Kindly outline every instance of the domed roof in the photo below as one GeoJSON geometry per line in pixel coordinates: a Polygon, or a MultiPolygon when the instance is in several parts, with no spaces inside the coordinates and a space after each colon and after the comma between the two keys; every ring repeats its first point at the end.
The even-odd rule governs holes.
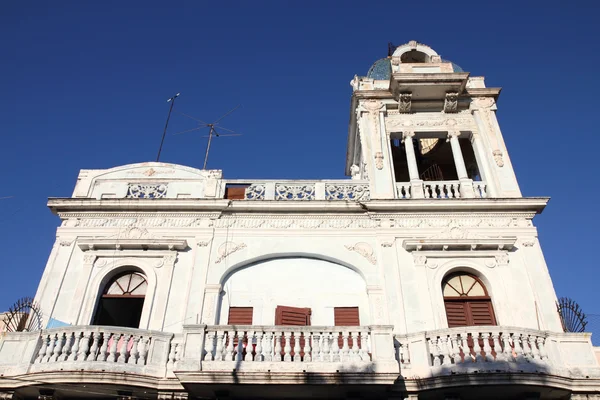
{"type": "Polygon", "coordinates": [[[367,74],[367,78],[371,78],[375,80],[389,80],[391,76],[392,72],[391,63],[391,57],[387,57],[378,60],[372,65],[367,74]]]}
{"type": "MultiPolygon", "coordinates": [[[[391,61],[391,57],[386,57],[376,61],[370,68],[367,74],[367,78],[371,78],[375,80],[390,80],[392,72],[391,61]]],[[[464,70],[458,65],[449,60],[442,59],[442,63],[450,63],[452,66],[454,72],[464,72],[464,70]]]]}

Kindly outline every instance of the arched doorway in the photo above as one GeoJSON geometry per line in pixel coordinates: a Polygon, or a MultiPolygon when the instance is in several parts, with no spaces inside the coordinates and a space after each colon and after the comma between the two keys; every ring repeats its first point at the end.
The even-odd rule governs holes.
{"type": "Polygon", "coordinates": [[[446,313],[449,327],[471,326],[480,325],[496,325],[496,321],[491,300],[486,288],[482,281],[476,276],[463,272],[447,275],[442,284],[442,288],[444,299],[446,313]]]}
{"type": "Polygon", "coordinates": [[[148,285],[145,276],[141,273],[134,271],[128,271],[117,275],[110,280],[105,286],[98,304],[92,325],[103,325],[139,328],[139,325],[146,293],[148,285]]]}

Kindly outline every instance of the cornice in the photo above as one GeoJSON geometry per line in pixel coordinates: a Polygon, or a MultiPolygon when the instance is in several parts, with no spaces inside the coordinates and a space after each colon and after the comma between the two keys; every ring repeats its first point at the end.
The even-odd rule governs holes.
{"type": "Polygon", "coordinates": [[[277,201],[271,200],[249,201],[212,200],[198,199],[109,199],[105,200],[87,199],[60,199],[50,198],[47,205],[55,214],[92,212],[96,213],[121,211],[129,213],[136,212],[216,212],[225,214],[252,213],[284,214],[292,213],[305,214],[309,213],[360,214],[367,212],[386,213],[410,212],[533,212],[537,214],[541,213],[548,203],[549,197],[533,198],[435,199],[406,199],[372,200],[363,202],[349,201],[327,201],[323,200],[303,201],[277,201]]]}
{"type": "Polygon", "coordinates": [[[499,96],[502,89],[503,88],[466,88],[464,95],[472,97],[493,97],[496,101],[499,96]]]}

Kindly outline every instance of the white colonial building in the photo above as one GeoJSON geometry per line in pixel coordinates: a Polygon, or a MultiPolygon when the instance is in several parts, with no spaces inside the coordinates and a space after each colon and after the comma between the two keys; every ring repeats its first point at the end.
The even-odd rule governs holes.
{"type": "Polygon", "coordinates": [[[7,333],[0,340],[0,398],[137,398],[141,399],[236,398],[582,399],[600,398],[600,368],[588,333],[564,333],[553,287],[532,220],[547,205],[548,198],[523,198],[495,115],[499,88],[486,88],[483,77],[472,77],[425,45],[411,41],[375,63],[366,77],[353,78],[345,180],[299,181],[223,178],[221,170],[200,170],[179,165],[149,162],[99,170],[81,170],[71,198],[50,198],[48,205],[62,222],[36,295],[44,317],[44,331],[7,333]]]}

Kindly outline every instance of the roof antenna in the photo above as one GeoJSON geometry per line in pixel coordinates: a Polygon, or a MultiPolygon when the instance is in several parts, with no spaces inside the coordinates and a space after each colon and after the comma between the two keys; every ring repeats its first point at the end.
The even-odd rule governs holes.
{"type": "Polygon", "coordinates": [[[211,123],[207,123],[201,120],[186,114],[179,112],[179,114],[183,115],[196,121],[200,123],[198,127],[184,131],[175,133],[174,135],[186,133],[209,127],[209,131],[208,135],[202,137],[207,137],[208,141],[204,160],[203,169],[206,170],[207,163],[211,144],[213,136],[217,137],[236,136],[241,136],[241,134],[235,133],[237,132],[222,127],[218,125],[220,121],[240,107],[240,104],[226,113],[215,121],[211,123]],[[232,133],[226,134],[218,133],[217,128],[224,131],[230,132],[232,133]]]}
{"type": "Polygon", "coordinates": [[[156,162],[159,162],[160,157],[167,130],[168,125],[175,101],[175,100],[180,94],[181,93],[177,93],[177,94],[167,100],[168,104],[170,101],[171,105],[170,106],[168,115],[163,133],[162,138],[157,157],[156,162]]]}

